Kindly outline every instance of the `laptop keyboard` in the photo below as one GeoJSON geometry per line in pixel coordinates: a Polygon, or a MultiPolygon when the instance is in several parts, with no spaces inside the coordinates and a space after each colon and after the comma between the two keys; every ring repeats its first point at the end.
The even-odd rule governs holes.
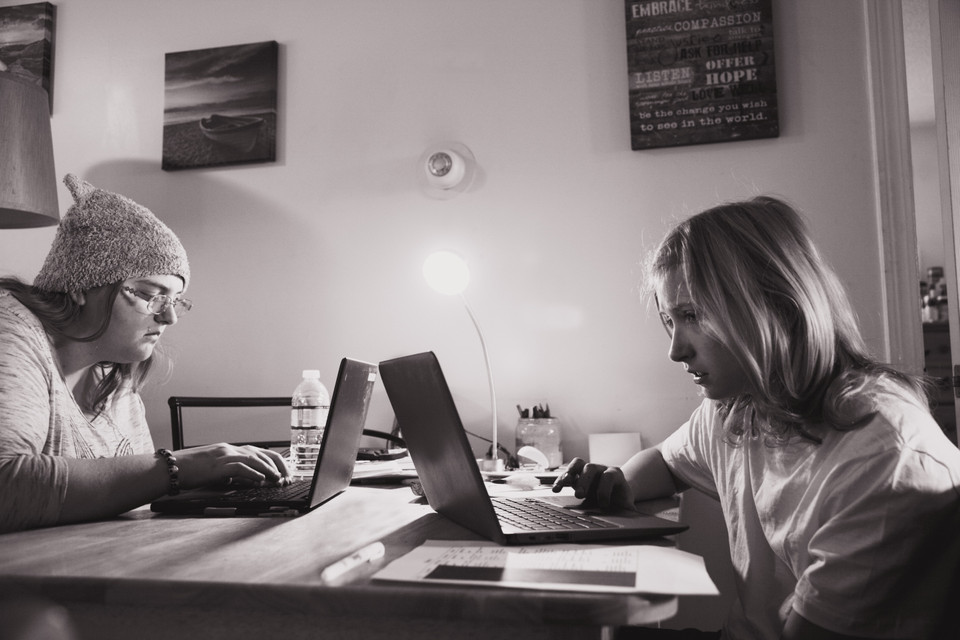
{"type": "Polygon", "coordinates": [[[303,480],[301,481],[294,481],[290,484],[264,487],[257,487],[246,489],[238,490],[230,494],[230,498],[243,501],[255,501],[259,502],[268,501],[274,501],[295,500],[305,498],[309,492],[311,480],[303,480]]]}
{"type": "Polygon", "coordinates": [[[520,498],[502,499],[494,498],[492,501],[499,520],[503,523],[519,528],[531,530],[566,530],[611,528],[615,525],[581,515],[533,498],[520,498]]]}

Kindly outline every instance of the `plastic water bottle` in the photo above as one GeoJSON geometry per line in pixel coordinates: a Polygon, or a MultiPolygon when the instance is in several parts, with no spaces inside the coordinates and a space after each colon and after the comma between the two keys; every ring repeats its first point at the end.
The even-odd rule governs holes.
{"type": "Polygon", "coordinates": [[[329,393],[320,380],[319,370],[303,370],[301,381],[293,392],[291,404],[291,430],[290,453],[293,477],[312,477],[317,461],[324,429],[326,424],[330,400],[329,393]]]}

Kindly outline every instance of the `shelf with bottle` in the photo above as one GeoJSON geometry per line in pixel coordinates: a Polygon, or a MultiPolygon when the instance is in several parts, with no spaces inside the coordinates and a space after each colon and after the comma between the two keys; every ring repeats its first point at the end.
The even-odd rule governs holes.
{"type": "Polygon", "coordinates": [[[924,324],[948,323],[948,297],[946,284],[942,267],[936,266],[928,268],[927,275],[927,280],[920,282],[920,295],[921,319],[924,324]]]}

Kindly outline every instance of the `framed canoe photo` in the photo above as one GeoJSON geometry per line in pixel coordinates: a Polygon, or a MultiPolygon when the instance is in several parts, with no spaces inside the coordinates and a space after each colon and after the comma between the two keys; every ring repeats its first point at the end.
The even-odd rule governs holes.
{"type": "Polygon", "coordinates": [[[278,44],[274,41],[170,53],[165,55],[165,93],[162,156],[162,169],[167,171],[243,164],[272,162],[276,160],[278,75],[278,44]]]}
{"type": "Polygon", "coordinates": [[[41,87],[47,91],[51,114],[53,110],[53,67],[56,6],[48,2],[40,2],[20,5],[0,7],[0,71],[12,74],[41,87]]]}

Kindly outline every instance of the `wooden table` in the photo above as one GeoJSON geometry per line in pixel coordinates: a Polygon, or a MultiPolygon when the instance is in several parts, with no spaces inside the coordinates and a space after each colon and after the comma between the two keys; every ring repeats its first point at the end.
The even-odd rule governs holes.
{"type": "Polygon", "coordinates": [[[0,591],[33,594],[67,607],[82,640],[230,638],[439,638],[523,638],[527,640],[554,638],[599,638],[609,635],[610,626],[649,623],[675,615],[676,597],[596,594],[478,587],[427,586],[371,581],[370,574],[429,539],[478,539],[475,535],[434,513],[405,487],[353,487],[311,513],[295,518],[193,518],[155,515],[143,507],[111,520],[0,535],[0,591]],[[326,565],[377,539],[386,545],[386,557],[340,586],[326,586],[318,577],[326,565]]]}

